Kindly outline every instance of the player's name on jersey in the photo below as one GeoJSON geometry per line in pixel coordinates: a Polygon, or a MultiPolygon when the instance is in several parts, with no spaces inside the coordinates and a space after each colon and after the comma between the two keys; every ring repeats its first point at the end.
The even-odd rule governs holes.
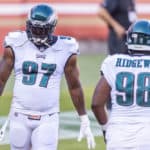
{"type": "Polygon", "coordinates": [[[116,67],[126,67],[130,68],[128,67],[137,68],[149,68],[150,66],[150,60],[146,59],[131,59],[117,58],[116,65],[116,67]]]}

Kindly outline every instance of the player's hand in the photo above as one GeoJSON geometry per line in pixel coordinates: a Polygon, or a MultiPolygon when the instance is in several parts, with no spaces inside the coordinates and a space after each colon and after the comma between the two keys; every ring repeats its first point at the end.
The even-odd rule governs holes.
{"type": "Polygon", "coordinates": [[[7,119],[4,124],[0,130],[0,141],[3,141],[6,131],[7,125],[8,127],[9,119],[7,119]]]}
{"type": "Polygon", "coordinates": [[[106,131],[105,130],[101,131],[103,132],[103,134],[105,145],[106,143],[106,131]]]}
{"type": "Polygon", "coordinates": [[[119,39],[123,39],[121,38],[126,34],[126,30],[125,29],[122,25],[118,24],[116,24],[114,28],[115,31],[119,39]]]}
{"type": "Polygon", "coordinates": [[[85,137],[87,140],[88,149],[94,149],[96,145],[95,142],[95,140],[90,127],[90,123],[89,119],[87,115],[83,115],[81,116],[80,117],[81,123],[80,128],[80,132],[78,137],[78,141],[80,141],[85,137]]]}
{"type": "Polygon", "coordinates": [[[102,126],[102,130],[104,139],[105,145],[107,143],[106,138],[106,130],[108,125],[108,121],[106,124],[102,125],[100,126],[102,126]]]}

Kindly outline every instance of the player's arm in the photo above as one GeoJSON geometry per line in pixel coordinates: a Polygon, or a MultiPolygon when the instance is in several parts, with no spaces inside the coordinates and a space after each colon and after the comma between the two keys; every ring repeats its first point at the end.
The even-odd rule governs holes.
{"type": "Polygon", "coordinates": [[[116,6],[117,8],[117,4],[116,5],[115,7],[115,2],[116,3],[119,3],[116,1],[114,1],[112,5],[112,2],[108,2],[108,8],[106,8],[102,6],[100,8],[98,12],[98,16],[102,19],[110,26],[113,28],[119,38],[121,38],[125,33],[125,28],[117,21],[111,16],[111,10],[112,12],[114,8],[115,9],[116,6]],[[111,8],[109,6],[110,4],[111,8]]]}
{"type": "Polygon", "coordinates": [[[81,123],[80,127],[80,131],[78,139],[78,141],[81,141],[83,137],[86,137],[88,146],[89,149],[94,148],[95,148],[95,142],[94,137],[91,131],[90,126],[90,122],[88,116],[87,117],[86,112],[84,98],[83,90],[79,79],[79,70],[77,66],[77,55],[72,55],[67,62],[64,72],[65,72],[65,76],[68,86],[69,91],[74,105],[80,117],[81,123]]]}
{"type": "Polygon", "coordinates": [[[1,96],[4,89],[6,83],[12,71],[14,63],[14,56],[11,48],[10,47],[6,47],[4,51],[4,53],[0,61],[0,94],[1,96]]]}
{"type": "Polygon", "coordinates": [[[92,111],[94,112],[95,116],[99,123],[100,124],[102,125],[102,129],[104,134],[104,139],[105,137],[105,133],[107,126],[107,120],[108,122],[106,107],[105,109],[106,103],[109,99],[110,101],[110,93],[111,89],[107,81],[103,75],[102,75],[96,86],[92,99],[92,103],[91,108],[92,106],[92,111]]]}
{"type": "Polygon", "coordinates": [[[110,101],[110,93],[111,89],[104,76],[101,76],[100,80],[98,82],[94,91],[94,93],[92,99],[92,109],[99,123],[102,124],[102,125],[107,123],[107,113],[105,107],[106,104],[109,99],[110,101]]]}
{"type": "Polygon", "coordinates": [[[79,78],[79,70],[77,66],[77,57],[76,55],[72,55],[67,62],[66,66],[65,67],[65,76],[68,86],[69,92],[71,96],[73,103],[77,111],[80,116],[86,114],[86,110],[85,107],[83,91],[79,78]]]}

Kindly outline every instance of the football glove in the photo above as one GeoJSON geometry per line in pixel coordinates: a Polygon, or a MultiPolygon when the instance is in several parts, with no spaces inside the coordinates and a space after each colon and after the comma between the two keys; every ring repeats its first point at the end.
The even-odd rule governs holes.
{"type": "Polygon", "coordinates": [[[84,115],[80,116],[80,118],[81,122],[79,135],[78,138],[79,143],[84,137],[86,137],[88,148],[89,149],[94,149],[96,145],[95,142],[95,140],[90,127],[90,123],[89,119],[87,115],[84,115]]]}
{"type": "Polygon", "coordinates": [[[1,129],[0,130],[0,141],[3,141],[6,131],[6,129],[9,123],[9,117],[5,122],[1,129]]]}
{"type": "Polygon", "coordinates": [[[101,125],[103,134],[105,145],[107,141],[106,140],[106,131],[108,124],[109,123],[105,123],[107,124],[101,125]]]}

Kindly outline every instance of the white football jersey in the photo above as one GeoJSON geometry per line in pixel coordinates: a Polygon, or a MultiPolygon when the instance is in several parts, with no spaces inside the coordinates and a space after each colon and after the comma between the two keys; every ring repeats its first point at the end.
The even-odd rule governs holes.
{"type": "Polygon", "coordinates": [[[13,32],[8,34],[5,39],[5,46],[11,46],[13,50],[15,59],[14,66],[15,81],[13,93],[13,98],[12,107],[18,111],[23,113],[32,114],[45,114],[50,113],[59,112],[59,104],[60,88],[60,84],[64,70],[65,65],[69,57],[73,54],[78,54],[78,44],[76,40],[72,37],[58,36],[56,41],[53,45],[48,48],[44,50],[39,50],[32,42],[28,40],[26,32],[22,31],[23,32],[17,31],[19,32],[13,32]]]}
{"type": "Polygon", "coordinates": [[[111,88],[111,93],[112,109],[110,119],[110,121],[119,122],[127,122],[131,120],[132,123],[133,119],[136,121],[146,121],[150,120],[150,67],[150,56],[132,56],[120,54],[116,55],[112,55],[107,57],[102,64],[101,69],[105,77],[111,88]]]}

